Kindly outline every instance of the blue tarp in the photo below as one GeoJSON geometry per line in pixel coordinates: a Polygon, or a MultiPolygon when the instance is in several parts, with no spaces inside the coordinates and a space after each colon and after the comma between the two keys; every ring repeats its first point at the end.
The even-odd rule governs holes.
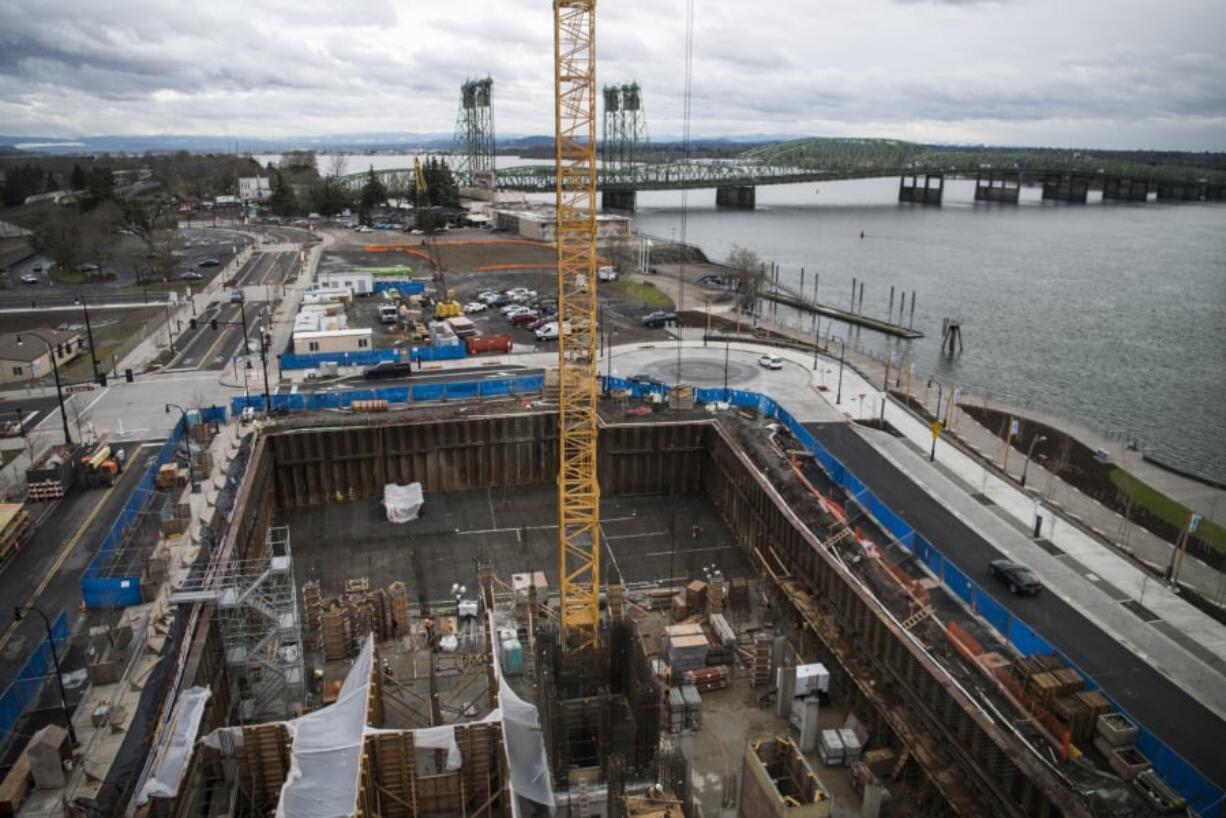
{"type": "MultiPolygon", "coordinates": [[[[50,654],[51,647],[46,640],[44,624],[40,621],[35,623],[40,641],[14,680],[0,695],[0,746],[6,744],[11,731],[29,703],[37,694],[50,671],[53,675],[54,663],[50,654]]],[[[51,635],[58,652],[63,653],[60,643],[69,638],[69,629],[64,611],[60,611],[52,623],[51,635]]]]}
{"type": "Polygon", "coordinates": [[[351,352],[326,352],[302,354],[287,354],[280,356],[280,369],[287,370],[317,369],[321,363],[335,363],[341,366],[370,366],[384,362],[397,362],[401,360],[400,351],[393,349],[381,349],[379,350],[366,350],[351,352]]]}

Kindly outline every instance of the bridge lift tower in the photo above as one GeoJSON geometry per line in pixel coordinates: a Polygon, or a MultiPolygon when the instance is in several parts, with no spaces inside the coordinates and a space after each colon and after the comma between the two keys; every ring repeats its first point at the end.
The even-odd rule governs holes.
{"type": "Polygon", "coordinates": [[[462,186],[470,186],[492,191],[496,188],[495,163],[495,137],[492,102],[492,79],[488,76],[481,79],[472,79],[464,81],[461,86],[461,98],[455,133],[455,143],[462,153],[455,169],[456,181],[462,186]]]}
{"type": "Polygon", "coordinates": [[[639,147],[647,143],[646,113],[643,107],[641,87],[636,81],[627,84],[603,87],[604,112],[601,150],[602,175],[605,181],[606,190],[602,192],[602,208],[634,211],[635,207],[635,192],[633,188],[618,190],[611,186],[620,183],[631,185],[639,178],[642,161],[639,147]]]}
{"type": "Polygon", "coordinates": [[[597,333],[596,160],[595,0],[554,0],[555,111],[558,323],[562,329],[559,340],[559,420],[560,458],[558,480],[559,549],[562,649],[573,653],[597,647],[599,641],[600,551],[600,495],[597,477],[597,394],[596,345],[597,333]]]}

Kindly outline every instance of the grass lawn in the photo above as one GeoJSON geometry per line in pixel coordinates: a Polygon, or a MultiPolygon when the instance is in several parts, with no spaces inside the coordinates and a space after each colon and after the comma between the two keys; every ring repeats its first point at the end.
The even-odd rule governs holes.
{"type": "Polygon", "coordinates": [[[649,283],[643,283],[632,281],[628,279],[621,279],[610,284],[600,284],[601,288],[610,287],[626,296],[640,301],[650,307],[661,309],[674,309],[674,302],[668,295],[649,283]]]}
{"type": "MultiPolygon", "coordinates": [[[[1190,510],[1181,504],[1162,494],[1124,470],[1115,467],[1110,473],[1109,478],[1119,489],[1131,496],[1134,503],[1147,509],[1173,526],[1181,529],[1187,523],[1190,510]]],[[[1226,530],[1211,521],[1202,519],[1193,537],[1204,542],[1217,551],[1226,553],[1226,530]]]]}
{"type": "Polygon", "coordinates": [[[53,265],[49,271],[49,276],[56,281],[65,284],[83,284],[88,282],[87,276],[82,272],[75,270],[67,270],[62,268],[57,265],[53,265]]]}

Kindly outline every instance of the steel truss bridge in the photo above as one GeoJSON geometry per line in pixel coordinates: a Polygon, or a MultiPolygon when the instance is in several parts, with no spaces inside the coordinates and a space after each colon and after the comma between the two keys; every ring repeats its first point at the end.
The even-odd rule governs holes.
{"type": "MultiPolygon", "coordinates": [[[[1116,173],[1072,170],[1068,168],[1028,168],[941,167],[935,164],[892,166],[838,166],[827,169],[815,169],[732,160],[646,163],[627,168],[597,170],[597,189],[606,192],[750,187],[872,178],[918,176],[922,185],[924,176],[1008,178],[1019,184],[1043,182],[1057,176],[1077,176],[1096,188],[1106,179],[1123,179],[1146,185],[1152,190],[1170,184],[1204,184],[1195,180],[1173,179],[1169,168],[1149,168],[1147,172],[1116,173]]],[[[497,189],[530,193],[553,193],[556,188],[556,175],[552,164],[498,168],[497,189]]],[[[414,178],[412,168],[373,171],[391,194],[404,194],[413,191],[414,178]]],[[[368,171],[341,177],[342,184],[351,191],[358,192],[370,176],[368,171]]],[[[462,186],[468,180],[458,179],[462,186]]]]}

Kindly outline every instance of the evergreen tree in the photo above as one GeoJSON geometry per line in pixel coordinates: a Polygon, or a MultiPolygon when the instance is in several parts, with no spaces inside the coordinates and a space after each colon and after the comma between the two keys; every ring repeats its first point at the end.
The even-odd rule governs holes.
{"type": "Polygon", "coordinates": [[[287,217],[296,215],[299,211],[298,204],[293,186],[285,181],[283,174],[278,169],[273,174],[272,186],[273,190],[269,203],[269,207],[276,216],[287,217]]]}
{"type": "Polygon", "coordinates": [[[83,168],[78,164],[74,164],[71,174],[70,181],[71,189],[75,191],[83,190],[86,186],[87,182],[87,177],[83,168]]]}
{"type": "Polygon", "coordinates": [[[377,208],[384,205],[387,200],[387,191],[385,186],[375,174],[371,165],[367,180],[362,189],[359,204],[359,219],[362,224],[371,225],[371,213],[377,208]]]}

